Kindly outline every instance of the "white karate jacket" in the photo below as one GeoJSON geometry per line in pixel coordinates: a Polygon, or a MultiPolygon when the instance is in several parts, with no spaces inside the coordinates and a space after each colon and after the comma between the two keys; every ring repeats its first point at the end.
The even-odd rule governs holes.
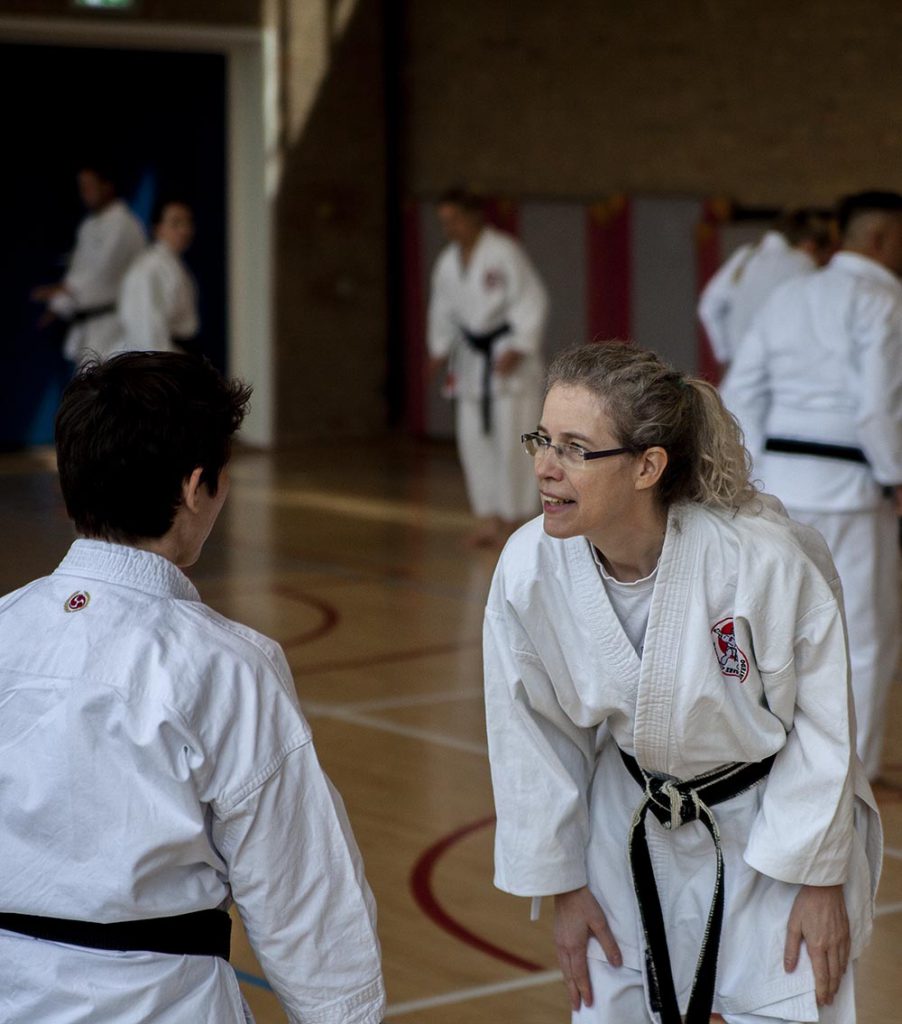
{"type": "Polygon", "coordinates": [[[125,276],[121,287],[117,313],[122,335],[115,351],[147,350],[164,351],[180,351],[173,341],[191,339],[199,329],[195,283],[183,262],[164,242],[158,241],[137,258],[125,276]]]}
{"type": "Polygon", "coordinates": [[[723,364],[732,360],[741,341],[753,320],[773,291],[788,279],[815,272],[816,262],[806,253],[790,245],[781,233],[773,230],[765,233],[758,243],[739,246],[707,283],[700,296],[698,314],[706,330],[715,356],[723,364]]]}
{"type": "Polygon", "coordinates": [[[503,377],[492,375],[493,394],[513,394],[535,389],[543,373],[542,338],[547,315],[547,295],[544,287],[522,246],[512,237],[487,225],[482,230],[466,269],[462,267],[459,246],[455,243],[448,245],[439,256],[433,272],[428,319],[428,350],[432,357],[450,357],[448,393],[460,398],[481,398],[483,391],[482,378],[485,357],[470,347],[461,333],[461,327],[475,334],[486,334],[507,322],[513,330],[496,341],[493,351],[494,359],[511,348],[524,356],[515,371],[503,377]]]}
{"type": "MultiPolygon", "coordinates": [[[[783,972],[783,949],[789,912],[800,884],[844,884],[856,957],[869,937],[882,842],[872,796],[855,752],[840,586],[826,547],[816,532],[791,522],[765,499],[759,513],[729,516],[689,503],[670,511],[641,661],[613,612],[587,539],[556,540],[545,535],[538,518],[513,535],[499,561],[486,610],[485,649],[487,727],[498,822],[495,848],[496,886],[514,894],[534,897],[563,892],[588,884],[604,910],[627,966],[640,970],[644,956],[642,930],[627,857],[627,835],[642,792],[625,769],[615,745],[634,755],[646,770],[686,779],[729,762],[757,761],[778,753],[769,777],[755,788],[713,808],[724,843],[725,909],[714,1010],[741,1014],[806,993],[814,1006],[814,979],[806,953],[794,974],[783,972]]],[[[685,1011],[714,885],[715,857],[710,837],[698,821],[668,833],[649,817],[649,840],[670,946],[677,992],[685,1011]]],[[[588,955],[606,958],[593,938],[588,955]]]]}
{"type": "Polygon", "coordinates": [[[816,511],[866,511],[876,509],[882,501],[882,485],[902,484],[902,284],[890,271],[867,257],[843,250],[821,271],[789,282],[774,293],[742,342],[720,390],[725,403],[740,423],[764,486],[792,509],[816,511]],[[862,448],[869,465],[819,457],[764,452],[766,437],[790,438],[862,448]]]}
{"type": "MultiPolygon", "coordinates": [[[[121,283],[131,263],[145,249],[146,241],[142,226],[123,201],[116,198],[99,212],[89,214],[80,224],[68,271],[63,281],[66,290],[51,299],[50,308],[58,315],[67,319],[79,311],[116,304],[121,283]]],[[[115,312],[72,325],[67,335],[63,353],[76,362],[90,351],[102,356],[108,355],[115,343],[117,332],[115,312]]]]}
{"type": "MultiPolygon", "coordinates": [[[[127,547],[79,539],[55,572],[0,600],[0,807],[4,826],[0,854],[0,910],[103,922],[166,916],[236,904],[255,952],[292,1024],[377,1024],[385,1007],[374,904],[341,800],[319,767],[308,726],[298,706],[290,671],[278,644],[206,608],[190,581],[166,558],[127,547]]],[[[0,1020],[37,1024],[186,1024],[239,1024],[248,1020],[233,969],[217,957],[88,950],[0,931],[0,1020]]]]}

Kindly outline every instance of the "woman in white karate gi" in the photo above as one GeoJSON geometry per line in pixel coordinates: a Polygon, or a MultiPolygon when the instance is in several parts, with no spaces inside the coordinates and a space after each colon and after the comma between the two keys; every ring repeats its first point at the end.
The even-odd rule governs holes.
{"type": "Polygon", "coordinates": [[[487,721],[497,813],[496,885],[532,899],[555,896],[555,942],[576,1021],[707,1024],[713,1009],[730,1024],[818,1021],[853,1024],[854,976],[848,968],[869,938],[880,855],[880,823],[855,748],[841,592],[829,553],[818,534],[789,520],[772,497],[755,494],[738,428],[711,386],[670,369],[651,353],[616,343],[586,346],[561,355],[551,368],[541,423],[522,439],[533,460],[544,513],[512,536],[497,567],[485,618],[487,721]]]}
{"type": "Polygon", "coordinates": [[[153,215],[154,244],[135,261],[124,278],[120,292],[117,311],[121,332],[115,351],[149,350],[160,351],[187,351],[190,340],[198,333],[197,289],[193,278],[181,257],[190,246],[194,236],[194,222],[191,208],[184,202],[171,199],[158,203],[153,215]]]}

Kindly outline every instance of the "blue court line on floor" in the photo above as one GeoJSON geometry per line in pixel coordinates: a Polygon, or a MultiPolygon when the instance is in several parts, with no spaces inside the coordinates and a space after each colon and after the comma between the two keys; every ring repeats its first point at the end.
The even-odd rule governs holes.
{"type": "Polygon", "coordinates": [[[235,973],[240,981],[269,991],[273,991],[271,987],[265,979],[243,971],[235,969],[235,973]]]}

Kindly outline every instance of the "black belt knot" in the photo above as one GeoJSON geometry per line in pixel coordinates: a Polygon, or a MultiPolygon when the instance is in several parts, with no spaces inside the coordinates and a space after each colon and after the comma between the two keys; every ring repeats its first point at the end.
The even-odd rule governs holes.
{"type": "Polygon", "coordinates": [[[492,349],[496,341],[501,337],[511,332],[511,327],[507,322],[489,332],[477,334],[460,327],[461,332],[469,345],[473,350],[481,353],[483,357],[482,392],[481,400],[483,433],[488,434],[491,430],[492,389],[491,385],[492,365],[492,349]]]}
{"type": "Polygon", "coordinates": [[[720,832],[711,807],[740,794],[764,779],[770,771],[776,755],[754,763],[733,763],[687,780],[657,777],[646,773],[632,756],[620,750],[621,758],[632,777],[643,790],[643,796],[634,814],[629,835],[629,858],[645,939],[645,957],[649,996],[652,1009],[661,1015],[661,1024],[708,1024],[713,1006],[717,962],[724,907],[724,867],[720,832]],[[685,1019],[681,1016],[675,990],[663,916],[648,845],[646,819],[650,811],[667,830],[674,830],[691,821],[700,821],[712,838],[716,860],[715,886],[685,1019]]]}

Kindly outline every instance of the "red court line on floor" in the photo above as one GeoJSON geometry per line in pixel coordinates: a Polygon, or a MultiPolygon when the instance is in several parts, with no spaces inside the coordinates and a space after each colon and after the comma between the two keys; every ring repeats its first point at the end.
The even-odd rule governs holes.
{"type": "Polygon", "coordinates": [[[341,616],[338,610],[329,603],[288,586],[280,584],[274,584],[269,587],[270,591],[278,596],[304,604],[315,609],[320,613],[321,621],[315,626],[303,633],[280,641],[281,647],[286,648],[300,646],[310,643],[332,632],[340,621],[341,616]]]}
{"type": "Polygon", "coordinates": [[[457,651],[481,646],[481,639],[451,644],[437,645],[398,652],[389,652],[340,661],[331,661],[300,666],[305,675],[335,671],[360,669],[380,665],[390,664],[452,653],[457,651]]]}
{"type": "Polygon", "coordinates": [[[494,823],[496,817],[490,816],[463,827],[444,837],[427,849],[416,862],[410,876],[410,887],[415,901],[425,915],[439,927],[460,941],[496,959],[529,972],[536,972],[544,970],[543,966],[524,959],[480,937],[457,921],[441,906],[432,888],[432,875],[438,861],[455,845],[473,833],[494,823]]]}

